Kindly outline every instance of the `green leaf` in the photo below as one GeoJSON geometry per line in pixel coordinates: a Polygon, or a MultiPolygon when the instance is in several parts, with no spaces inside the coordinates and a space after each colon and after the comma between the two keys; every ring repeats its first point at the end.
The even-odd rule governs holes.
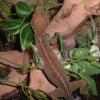
{"type": "Polygon", "coordinates": [[[64,67],[65,69],[70,71],[78,75],[79,74],[84,72],[85,68],[85,66],[81,65],[84,63],[81,64],[79,61],[78,63],[74,63],[70,64],[70,67],[67,66],[67,65],[64,67]]]}
{"type": "Polygon", "coordinates": [[[72,63],[74,64],[71,64],[71,67],[73,72],[78,74],[80,66],[76,63],[72,63]]]}
{"type": "Polygon", "coordinates": [[[82,66],[77,65],[79,64],[74,64],[73,66],[73,64],[68,68],[69,67],[64,67],[65,69],[66,70],[70,73],[67,73],[71,76],[75,77],[77,79],[82,79],[86,81],[90,88],[90,91],[95,95],[97,95],[96,85],[94,80],[89,76],[89,74],[82,72],[84,73],[81,72],[80,74],[78,71],[80,66],[81,69],[82,66]]]}
{"type": "Polygon", "coordinates": [[[54,9],[59,7],[62,6],[62,3],[58,3],[56,0],[56,2],[52,2],[46,3],[44,5],[44,10],[47,11],[51,9],[54,9]]]}
{"type": "Polygon", "coordinates": [[[90,61],[91,65],[94,67],[93,71],[94,69],[95,74],[100,74],[100,63],[96,61],[92,61],[91,63],[90,61]]]}
{"type": "Polygon", "coordinates": [[[12,30],[20,27],[21,22],[18,20],[9,20],[8,22],[7,20],[3,26],[3,29],[6,31],[12,30]]]}
{"type": "Polygon", "coordinates": [[[80,77],[88,83],[86,84],[88,84],[93,95],[97,95],[97,91],[95,81],[89,76],[85,74],[80,74],[80,77]]]}
{"type": "Polygon", "coordinates": [[[70,50],[68,54],[71,59],[73,56],[73,54],[77,48],[73,48],[75,49],[70,50]]]}
{"type": "Polygon", "coordinates": [[[13,35],[14,35],[18,34],[20,29],[21,23],[19,20],[10,20],[6,22],[3,24],[3,25],[2,29],[7,32],[13,35]]]}
{"type": "Polygon", "coordinates": [[[34,10],[35,12],[36,6],[37,5],[32,4],[28,4],[28,5],[33,13],[34,10]]]}
{"type": "Polygon", "coordinates": [[[93,75],[98,74],[100,73],[100,66],[99,68],[95,66],[92,65],[91,62],[85,61],[86,60],[82,61],[81,61],[77,63],[78,65],[79,67],[80,65],[79,70],[80,75],[81,73],[85,73],[89,75],[93,75]]]}
{"type": "Polygon", "coordinates": [[[90,16],[91,25],[92,29],[92,31],[89,35],[90,39],[93,40],[97,33],[96,28],[96,24],[92,16],[90,16]]]}
{"type": "MultiPolygon", "coordinates": [[[[85,61],[84,64],[86,71],[89,75],[91,75],[100,74],[100,67],[98,67],[91,64],[91,62],[89,62],[85,61]]],[[[100,64],[98,65],[100,66],[100,64]]]]}
{"type": "Polygon", "coordinates": [[[79,67],[81,66],[77,66],[76,62],[75,64],[69,64],[64,66],[64,68],[67,74],[74,77],[74,78],[79,79],[80,79],[78,71],[79,71],[79,67]]]}
{"type": "Polygon", "coordinates": [[[33,93],[32,91],[32,96],[37,100],[51,100],[49,97],[49,96],[44,93],[40,91],[34,91],[33,93]]]}
{"type": "Polygon", "coordinates": [[[86,44],[87,42],[88,44],[88,38],[85,36],[77,36],[76,38],[76,42],[77,46],[82,46],[86,44]]]}
{"type": "Polygon", "coordinates": [[[39,54],[36,46],[32,44],[31,45],[33,51],[33,55],[34,61],[36,65],[37,68],[38,66],[38,69],[43,69],[44,65],[43,59],[41,58],[39,54]]]}
{"type": "Polygon", "coordinates": [[[91,64],[94,66],[99,68],[100,70],[100,62],[96,61],[92,61],[91,64]]]}
{"type": "Polygon", "coordinates": [[[90,52],[91,51],[87,48],[77,48],[73,53],[73,57],[74,59],[78,59],[89,56],[90,52]]]}
{"type": "MultiPolygon", "coordinates": [[[[92,63],[85,60],[84,60],[76,63],[71,64],[71,68],[73,72],[78,74],[85,73],[89,75],[91,75],[100,74],[100,67],[98,67],[91,64],[92,63]]],[[[100,64],[98,65],[100,66],[100,64]]]]}
{"type": "Polygon", "coordinates": [[[64,41],[63,36],[59,33],[57,33],[57,39],[60,45],[60,51],[62,55],[63,57],[64,55],[64,41]]]}
{"type": "Polygon", "coordinates": [[[14,29],[6,31],[8,33],[13,36],[19,34],[20,30],[20,28],[15,28],[17,29],[14,29]]]}
{"type": "Polygon", "coordinates": [[[22,17],[27,17],[28,16],[35,10],[36,6],[31,4],[28,4],[24,2],[18,1],[20,2],[15,3],[17,4],[15,5],[17,14],[22,17]]]}
{"type": "MultiPolygon", "coordinates": [[[[81,62],[69,64],[70,65],[65,65],[64,67],[65,71],[69,71],[66,73],[69,74],[71,76],[75,77],[77,79],[82,79],[86,81],[90,88],[91,92],[95,95],[97,95],[96,85],[94,81],[90,76],[91,75],[97,74],[100,73],[100,68],[96,67],[97,66],[92,66],[91,63],[90,63],[86,61],[81,61],[81,62]]],[[[98,63],[96,64],[95,62],[95,65],[98,65],[98,63]]],[[[100,64],[99,65],[100,67],[100,64]]]]}
{"type": "Polygon", "coordinates": [[[27,49],[30,45],[30,43],[32,43],[34,38],[33,37],[33,32],[31,28],[30,24],[27,24],[23,25],[23,26],[20,31],[20,42],[22,50],[23,50],[27,49]]]}

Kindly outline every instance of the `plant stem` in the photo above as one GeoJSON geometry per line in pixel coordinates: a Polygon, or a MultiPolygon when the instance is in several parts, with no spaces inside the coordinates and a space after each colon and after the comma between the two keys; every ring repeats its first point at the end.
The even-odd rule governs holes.
{"type": "Polygon", "coordinates": [[[79,47],[79,48],[83,48],[91,44],[93,42],[91,41],[90,41],[85,44],[79,47]]]}
{"type": "Polygon", "coordinates": [[[16,83],[11,81],[5,80],[0,79],[0,84],[8,85],[14,87],[22,87],[29,90],[33,91],[34,90],[25,85],[20,83],[16,83]]]}
{"type": "MultiPolygon", "coordinates": [[[[33,100],[31,99],[34,97],[33,93],[34,95],[37,91],[43,92],[40,90],[34,90],[31,88],[25,85],[20,83],[16,83],[11,81],[5,80],[1,80],[0,78],[0,84],[8,85],[14,87],[18,88],[19,86],[21,88],[23,92],[29,99],[29,100],[33,100]],[[25,90],[26,88],[27,92],[25,90]],[[29,94],[30,91],[30,96],[29,94]],[[29,90],[29,91],[28,92],[28,90],[29,90]]],[[[47,96],[49,96],[48,93],[47,96]]],[[[48,100],[46,99],[45,99],[43,100],[48,100]]],[[[37,93],[40,94],[39,92],[37,93]]],[[[43,93],[45,94],[44,91],[43,93]]],[[[36,97],[38,97],[37,95],[36,97]]]]}
{"type": "Polygon", "coordinates": [[[95,59],[100,59],[100,57],[96,56],[91,56],[93,57],[85,57],[78,59],[72,59],[68,62],[66,61],[65,60],[64,65],[67,64],[67,65],[70,64],[82,61],[82,60],[89,59],[91,58],[92,60],[91,61],[95,59]]]}

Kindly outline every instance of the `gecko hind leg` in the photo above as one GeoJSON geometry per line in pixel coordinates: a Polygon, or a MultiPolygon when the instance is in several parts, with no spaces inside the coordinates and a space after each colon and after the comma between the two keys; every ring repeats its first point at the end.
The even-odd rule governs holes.
{"type": "Polygon", "coordinates": [[[68,100],[66,97],[66,95],[60,87],[57,88],[53,91],[50,93],[50,95],[52,99],[53,100],[68,100]]]}

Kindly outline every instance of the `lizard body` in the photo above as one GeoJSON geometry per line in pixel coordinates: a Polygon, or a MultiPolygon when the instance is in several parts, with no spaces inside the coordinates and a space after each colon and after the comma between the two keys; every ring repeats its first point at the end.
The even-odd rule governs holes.
{"type": "MultiPolygon", "coordinates": [[[[31,22],[32,28],[35,32],[35,39],[37,40],[35,40],[37,48],[38,48],[38,51],[44,62],[44,67],[43,71],[46,75],[50,81],[51,82],[58,88],[61,88],[63,91],[63,93],[61,93],[66,99],[67,100],[72,100],[72,96],[71,91],[70,89],[68,80],[65,74],[64,69],[62,64],[58,59],[50,47],[48,41],[47,41],[44,33],[46,28],[47,28],[48,22],[47,17],[42,7],[38,7],[36,10],[36,11],[33,15],[31,22]]],[[[53,99],[53,100],[57,99],[58,100],[57,98],[53,99]]]]}

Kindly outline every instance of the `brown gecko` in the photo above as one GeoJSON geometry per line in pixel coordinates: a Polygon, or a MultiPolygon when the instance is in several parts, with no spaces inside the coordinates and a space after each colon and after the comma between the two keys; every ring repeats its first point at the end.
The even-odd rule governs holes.
{"type": "Polygon", "coordinates": [[[55,85],[57,89],[56,88],[56,92],[54,91],[51,95],[52,99],[54,100],[58,100],[58,97],[65,97],[65,100],[72,100],[72,93],[70,89],[68,80],[66,75],[64,71],[63,65],[62,64],[58,59],[57,57],[52,50],[49,45],[48,41],[46,39],[45,34],[44,34],[46,29],[48,25],[48,19],[47,14],[46,14],[41,6],[38,6],[35,12],[32,17],[31,24],[32,28],[35,32],[35,39],[37,40],[35,40],[37,48],[38,48],[38,51],[44,62],[44,66],[43,71],[46,75],[48,79],[48,81],[49,79],[51,83],[55,85]]]}

